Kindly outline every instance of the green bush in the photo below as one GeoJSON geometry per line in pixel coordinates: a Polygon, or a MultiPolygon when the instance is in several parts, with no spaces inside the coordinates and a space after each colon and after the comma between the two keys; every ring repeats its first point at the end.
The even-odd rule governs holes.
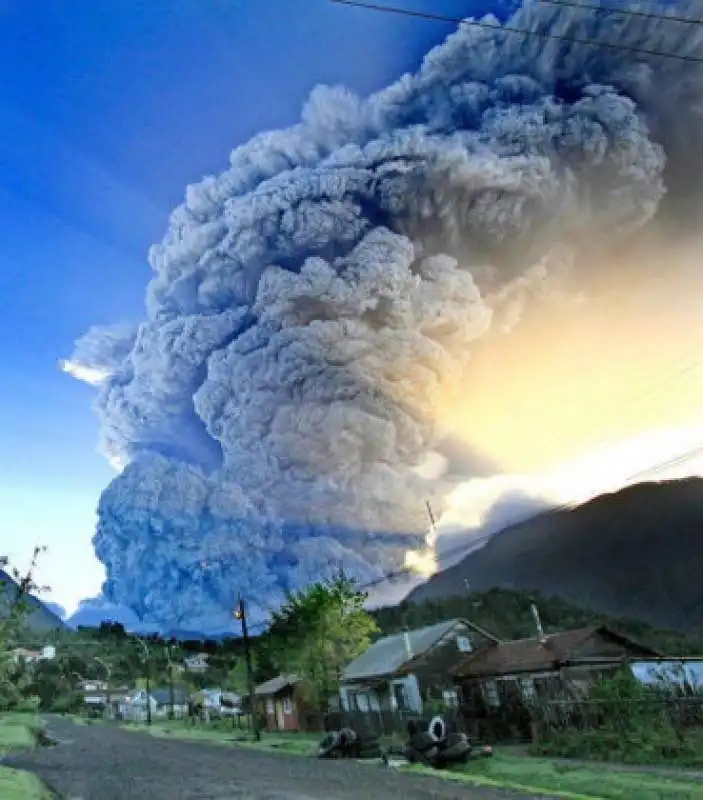
{"type": "Polygon", "coordinates": [[[32,696],[22,698],[18,701],[13,710],[20,713],[37,713],[40,705],[40,698],[34,695],[32,696]]]}
{"type": "Polygon", "coordinates": [[[663,687],[646,686],[637,681],[629,670],[625,669],[615,676],[601,680],[593,686],[585,703],[585,730],[571,729],[551,732],[539,743],[532,746],[532,752],[537,755],[577,759],[589,759],[634,764],[671,764],[694,767],[703,766],[703,727],[682,722],[680,701],[663,687]]]}

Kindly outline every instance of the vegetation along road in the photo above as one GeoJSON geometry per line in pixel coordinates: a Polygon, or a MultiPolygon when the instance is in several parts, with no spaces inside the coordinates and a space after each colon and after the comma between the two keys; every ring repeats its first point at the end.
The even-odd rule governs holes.
{"type": "Polygon", "coordinates": [[[162,739],[109,726],[81,726],[61,718],[49,718],[49,734],[60,742],[56,747],[43,747],[8,758],[5,763],[9,766],[33,772],[61,797],[70,800],[125,800],[132,798],[183,800],[190,798],[221,800],[244,798],[267,800],[395,800],[401,797],[411,800],[515,800],[528,796],[455,784],[436,778],[388,770],[379,765],[342,761],[330,762],[233,746],[225,747],[197,742],[162,739]]]}

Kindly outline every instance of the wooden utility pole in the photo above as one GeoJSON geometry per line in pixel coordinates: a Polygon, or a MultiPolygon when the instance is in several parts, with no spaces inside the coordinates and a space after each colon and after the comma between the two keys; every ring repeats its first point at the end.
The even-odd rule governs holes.
{"type": "Polygon", "coordinates": [[[255,703],[255,694],[250,644],[248,633],[246,610],[244,600],[240,594],[234,616],[241,621],[242,634],[245,654],[245,658],[251,718],[252,731],[255,741],[260,741],[260,734],[257,717],[255,703]]]}
{"type": "Polygon", "coordinates": [[[167,664],[169,687],[169,719],[174,720],[175,716],[174,708],[175,704],[174,668],[172,657],[172,647],[170,644],[165,647],[165,651],[167,660],[167,664]]]}
{"type": "Polygon", "coordinates": [[[136,641],[141,647],[144,658],[144,664],[146,687],[146,718],[147,726],[151,726],[152,722],[151,705],[150,665],[149,650],[147,645],[140,637],[135,637],[136,641]]]}

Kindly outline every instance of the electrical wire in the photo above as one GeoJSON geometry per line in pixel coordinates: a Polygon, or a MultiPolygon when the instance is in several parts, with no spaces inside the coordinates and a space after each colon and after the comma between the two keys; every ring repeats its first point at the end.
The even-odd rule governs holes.
{"type": "Polygon", "coordinates": [[[381,13],[393,14],[431,21],[450,23],[462,26],[480,28],[538,38],[546,40],[556,40],[655,57],[684,61],[692,63],[703,63],[703,57],[684,55],[663,51],[575,36],[537,31],[498,23],[494,24],[478,20],[446,16],[433,13],[416,11],[395,6],[388,6],[356,0],[326,0],[331,3],[381,13]]]}
{"type": "MultiPolygon", "coordinates": [[[[673,467],[685,463],[695,456],[703,454],[703,444],[690,450],[627,476],[622,481],[623,485],[627,485],[640,479],[673,467]]],[[[438,565],[450,558],[457,556],[460,560],[463,554],[467,554],[499,533],[491,533],[482,535],[460,545],[445,551],[437,557],[438,565]]],[[[373,580],[358,586],[359,590],[364,591],[397,579],[402,576],[415,573],[413,568],[406,566],[389,572],[373,580]]],[[[579,503],[573,502],[566,502],[542,512],[539,512],[515,524],[524,524],[539,518],[545,518],[574,507],[579,503]]]]}
{"type": "Polygon", "coordinates": [[[666,21],[683,24],[699,25],[703,24],[702,20],[674,15],[662,14],[646,11],[642,11],[634,9],[619,8],[612,6],[608,6],[591,3],[584,3],[579,0],[536,0],[541,4],[587,10],[608,12],[628,17],[666,21]]]}

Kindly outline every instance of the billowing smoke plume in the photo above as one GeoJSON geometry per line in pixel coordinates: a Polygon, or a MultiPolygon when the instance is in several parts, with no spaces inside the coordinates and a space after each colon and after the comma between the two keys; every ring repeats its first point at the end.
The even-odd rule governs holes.
{"type": "MultiPolygon", "coordinates": [[[[491,29],[464,26],[426,56],[420,70],[365,100],[342,88],[317,87],[294,128],[263,134],[233,151],[227,171],[187,188],[185,203],[173,211],[166,237],[149,254],[155,275],[148,289],[146,320],[138,327],[95,328],[79,341],[66,369],[98,384],[103,452],[123,469],[101,497],[95,547],[108,572],[105,596],[132,609],[144,620],[185,627],[206,619],[223,624],[236,592],[242,591],[262,614],[290,589],[341,567],[365,580],[401,563],[407,548],[417,546],[426,531],[424,499],[433,497],[440,512],[445,488],[424,469],[451,436],[442,409],[470,384],[470,356],[483,339],[511,331],[527,308],[578,293],[581,262],[598,263],[598,256],[659,219],[681,220],[702,193],[703,65],[556,39],[510,34],[491,17],[491,29]]],[[[515,12],[510,27],[703,58],[702,27],[531,3],[515,12]]],[[[695,16],[692,4],[680,4],[675,12],[695,16]]]]}

